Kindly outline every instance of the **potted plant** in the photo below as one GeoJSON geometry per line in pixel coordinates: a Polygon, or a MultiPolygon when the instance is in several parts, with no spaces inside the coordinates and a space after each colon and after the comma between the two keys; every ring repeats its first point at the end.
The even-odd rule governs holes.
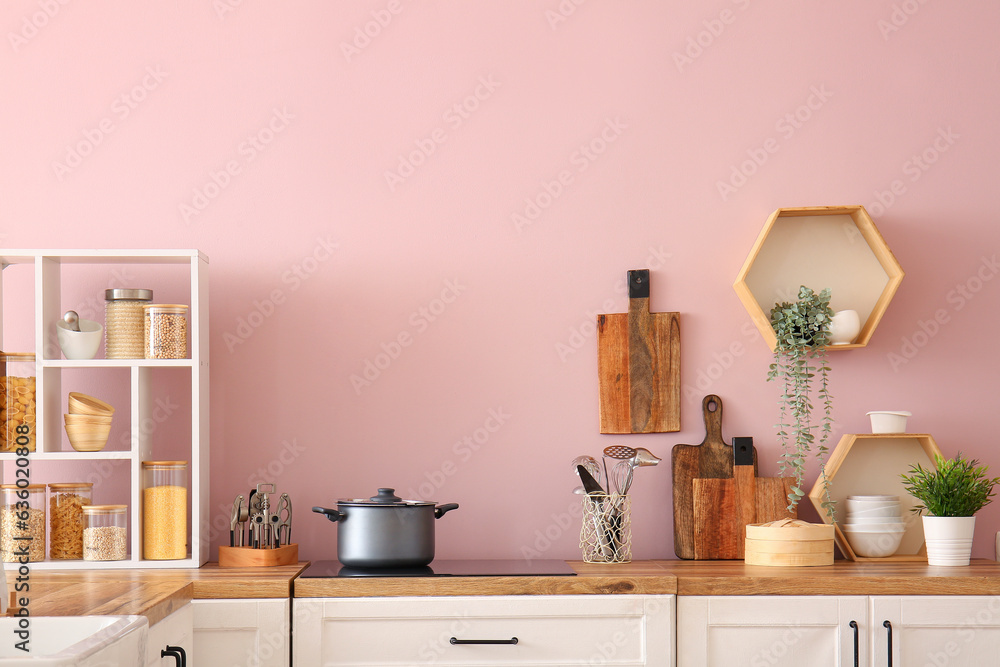
{"type": "Polygon", "coordinates": [[[901,474],[904,488],[922,504],[913,508],[914,513],[923,514],[922,518],[929,565],[959,566],[968,565],[970,561],[975,522],[975,514],[989,503],[994,495],[994,488],[1000,478],[987,478],[988,466],[980,466],[978,460],[968,460],[960,453],[953,459],[945,459],[939,455],[935,456],[936,469],[925,469],[919,463],[911,467],[909,474],[901,474]]]}
{"type": "Polygon", "coordinates": [[[769,366],[768,381],[778,380],[783,386],[779,400],[780,420],[776,427],[782,450],[779,460],[779,475],[793,477],[794,481],[789,494],[789,512],[794,511],[805,493],[803,489],[806,459],[811,455],[817,459],[824,492],[821,506],[832,524],[835,520],[835,505],[830,496],[825,464],[828,448],[826,444],[832,428],[832,398],[829,391],[829,368],[825,349],[830,341],[830,324],[834,314],[830,306],[830,289],[825,289],[818,293],[805,286],[800,286],[797,302],[780,302],[771,309],[770,321],[776,336],[773,363],[769,366]],[[822,404],[822,416],[818,423],[814,423],[813,394],[822,404]]]}
{"type": "Polygon", "coordinates": [[[770,320],[776,337],[774,361],[769,367],[768,381],[780,381],[783,386],[779,400],[780,420],[776,427],[782,450],[778,462],[780,476],[793,478],[788,495],[788,513],[795,518],[800,500],[805,496],[804,485],[806,460],[812,455],[818,459],[824,492],[821,506],[829,519],[829,524],[810,524],[794,519],[786,519],[765,524],[747,526],[746,563],[763,565],[828,565],[833,563],[835,505],[831,498],[825,470],[826,444],[832,425],[832,400],[829,389],[826,347],[830,342],[830,324],[834,313],[829,306],[831,290],[825,289],[818,293],[805,286],[800,286],[797,302],[779,302],[772,308],[770,320]],[[813,394],[822,404],[822,418],[814,424],[813,394]],[[767,544],[773,540],[781,542],[781,548],[767,544]]]}

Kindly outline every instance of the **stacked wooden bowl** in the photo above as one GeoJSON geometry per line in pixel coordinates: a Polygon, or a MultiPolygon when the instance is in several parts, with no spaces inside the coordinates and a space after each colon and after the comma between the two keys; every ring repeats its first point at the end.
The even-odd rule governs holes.
{"type": "Polygon", "coordinates": [[[68,401],[69,413],[64,415],[65,427],[71,446],[77,451],[86,452],[93,452],[102,450],[105,446],[109,437],[114,409],[110,404],[88,395],[76,392],[70,392],[68,401]]]}

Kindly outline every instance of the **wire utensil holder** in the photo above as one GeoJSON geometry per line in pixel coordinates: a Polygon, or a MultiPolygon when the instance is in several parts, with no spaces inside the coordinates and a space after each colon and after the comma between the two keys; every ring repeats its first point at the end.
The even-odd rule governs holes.
{"type": "Polygon", "coordinates": [[[583,513],[580,543],[584,561],[590,563],[627,563],[632,560],[631,547],[631,499],[628,495],[591,493],[583,497],[583,513]]]}

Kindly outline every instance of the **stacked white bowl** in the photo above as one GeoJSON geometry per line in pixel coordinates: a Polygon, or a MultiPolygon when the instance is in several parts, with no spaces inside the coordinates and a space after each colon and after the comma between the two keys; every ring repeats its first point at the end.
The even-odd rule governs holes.
{"type": "Polygon", "coordinates": [[[899,497],[887,495],[848,496],[846,503],[846,519],[842,527],[853,550],[857,556],[874,558],[892,556],[899,547],[905,530],[905,526],[901,517],[899,497]]]}

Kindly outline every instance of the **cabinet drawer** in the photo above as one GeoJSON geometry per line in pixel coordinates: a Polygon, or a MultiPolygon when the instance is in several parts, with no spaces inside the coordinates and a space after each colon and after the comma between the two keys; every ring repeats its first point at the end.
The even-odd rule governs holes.
{"type": "Polygon", "coordinates": [[[294,653],[297,664],[387,667],[422,664],[455,665],[572,665],[595,664],[624,665],[671,664],[661,660],[672,654],[674,596],[616,596],[522,596],[500,597],[301,599],[294,600],[294,653]],[[517,640],[517,644],[451,644],[451,637],[460,640],[517,640]],[[658,656],[657,661],[650,661],[650,652],[658,656]]]}

